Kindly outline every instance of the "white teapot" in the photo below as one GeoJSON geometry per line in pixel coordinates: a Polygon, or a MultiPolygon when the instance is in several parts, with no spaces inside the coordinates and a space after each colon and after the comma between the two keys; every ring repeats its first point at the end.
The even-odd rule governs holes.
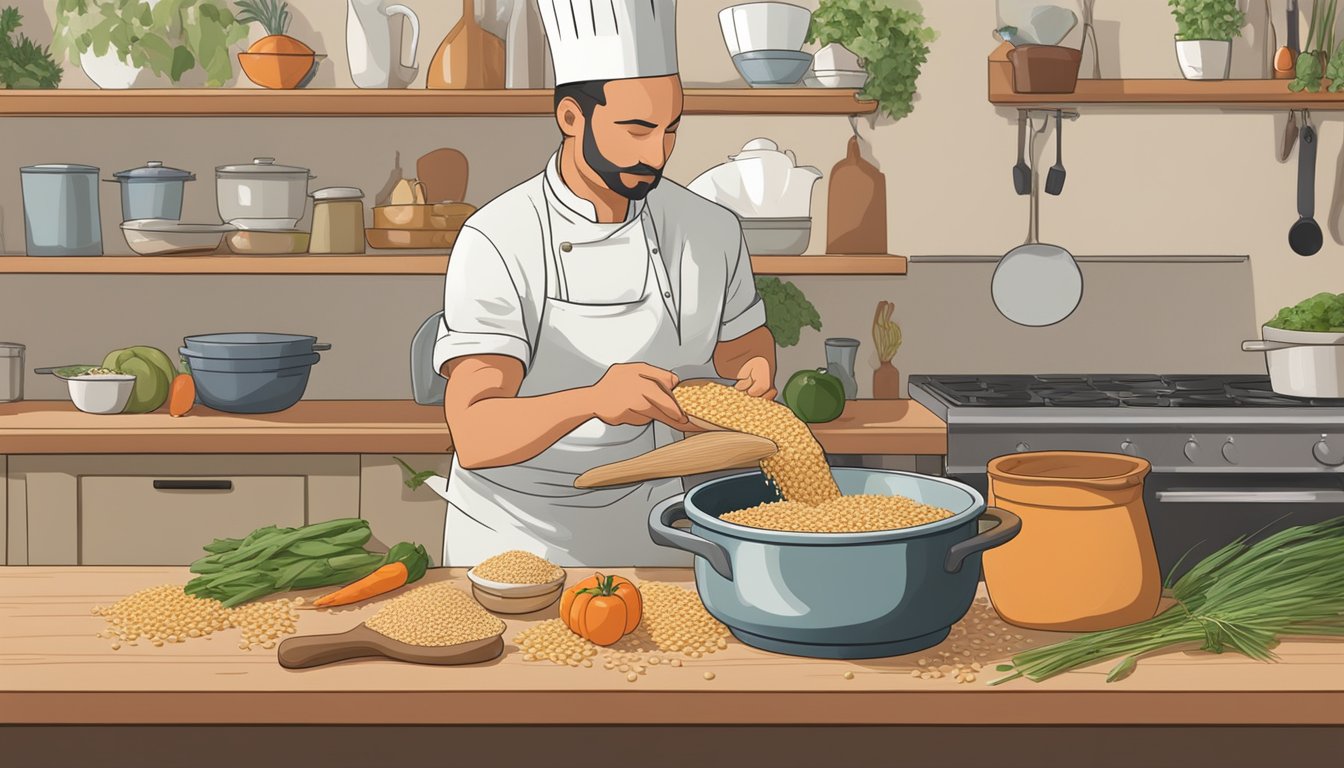
{"type": "Polygon", "coordinates": [[[729,208],[743,218],[810,218],[812,187],[823,174],[816,167],[799,166],[793,151],[781,151],[776,142],[766,138],[756,138],[746,143],[740,152],[729,156],[730,161],[707,170],[687,185],[692,191],[729,208]]]}

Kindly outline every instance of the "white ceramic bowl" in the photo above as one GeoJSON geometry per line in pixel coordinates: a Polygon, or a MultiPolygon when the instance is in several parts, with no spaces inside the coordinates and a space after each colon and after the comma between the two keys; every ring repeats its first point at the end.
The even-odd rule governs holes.
{"type": "Polygon", "coordinates": [[[132,393],[136,377],[132,375],[122,374],[104,375],[66,378],[72,402],[79,410],[87,413],[104,415],[121,413],[125,408],[132,393]]]}
{"type": "Polygon", "coordinates": [[[822,47],[814,54],[814,68],[819,71],[863,71],[862,61],[856,54],[839,44],[833,43],[822,47]]]}
{"type": "Polygon", "coordinates": [[[180,255],[210,253],[219,250],[225,234],[233,230],[232,226],[224,225],[184,223],[175,220],[159,219],[144,219],[123,222],[121,228],[128,244],[135,253],[142,255],[180,255]]]}
{"type": "Polygon", "coordinates": [[[800,255],[804,253],[809,245],[811,232],[811,218],[741,218],[741,226],[750,254],[763,256],[768,255],[785,256],[800,255]]]}
{"type": "Polygon", "coordinates": [[[786,50],[799,51],[805,43],[811,16],[809,9],[783,2],[752,2],[729,7],[720,12],[719,17],[721,29],[729,54],[735,56],[744,52],[763,50],[786,50]]]}
{"type": "Polygon", "coordinates": [[[545,609],[560,599],[567,575],[563,571],[558,579],[542,584],[517,584],[492,581],[476,575],[474,568],[467,572],[467,578],[471,582],[473,595],[481,605],[492,612],[509,615],[531,613],[545,609]]]}
{"type": "Polygon", "coordinates": [[[814,70],[811,80],[815,82],[815,87],[838,88],[861,88],[865,85],[869,74],[863,70],[852,71],[840,70],[814,70]]]}

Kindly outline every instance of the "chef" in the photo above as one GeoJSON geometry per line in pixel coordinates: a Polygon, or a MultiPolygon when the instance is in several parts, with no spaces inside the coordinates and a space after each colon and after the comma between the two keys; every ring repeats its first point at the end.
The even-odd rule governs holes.
{"type": "Polygon", "coordinates": [[[574,488],[574,479],[589,469],[639,455],[674,441],[689,424],[670,392],[682,379],[709,377],[728,379],[753,396],[774,398],[775,349],[736,215],[661,177],[681,124],[683,99],[676,58],[675,0],[545,0],[539,4],[555,67],[555,117],[563,139],[541,173],[496,197],[472,216],[457,238],[447,271],[443,320],[432,360],[446,380],[445,414],[456,447],[445,491],[448,503],[444,566],[470,566],[507,549],[527,550],[565,566],[688,565],[687,554],[653,544],[647,532],[647,517],[657,503],[684,491],[680,478],[590,491],[574,488]]]}

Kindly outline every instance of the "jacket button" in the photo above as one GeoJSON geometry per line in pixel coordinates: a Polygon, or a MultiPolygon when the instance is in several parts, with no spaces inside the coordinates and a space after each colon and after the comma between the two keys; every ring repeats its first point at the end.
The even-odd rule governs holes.
{"type": "Polygon", "coordinates": [[[671,298],[671,294],[672,295],[670,292],[666,292],[663,294],[665,298],[671,298]]]}
{"type": "Polygon", "coordinates": [[[569,242],[561,242],[560,247],[561,251],[568,252],[572,251],[572,244],[569,242]]]}
{"type": "Polygon", "coordinates": [[[657,255],[659,254],[659,249],[657,248],[653,248],[652,250],[652,254],[657,255]]]}

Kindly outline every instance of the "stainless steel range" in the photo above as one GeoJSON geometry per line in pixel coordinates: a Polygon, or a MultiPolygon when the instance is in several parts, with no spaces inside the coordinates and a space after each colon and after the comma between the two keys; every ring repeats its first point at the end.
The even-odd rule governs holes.
{"type": "Polygon", "coordinates": [[[1276,395],[1267,377],[1216,375],[948,375],[910,377],[909,394],[948,423],[947,475],[985,491],[987,462],[1000,455],[1039,450],[1076,450],[1130,454],[1150,460],[1154,468],[1145,488],[1146,504],[1164,574],[1180,574],[1200,558],[1233,539],[1344,515],[1344,401],[1310,401],[1276,395]]]}

